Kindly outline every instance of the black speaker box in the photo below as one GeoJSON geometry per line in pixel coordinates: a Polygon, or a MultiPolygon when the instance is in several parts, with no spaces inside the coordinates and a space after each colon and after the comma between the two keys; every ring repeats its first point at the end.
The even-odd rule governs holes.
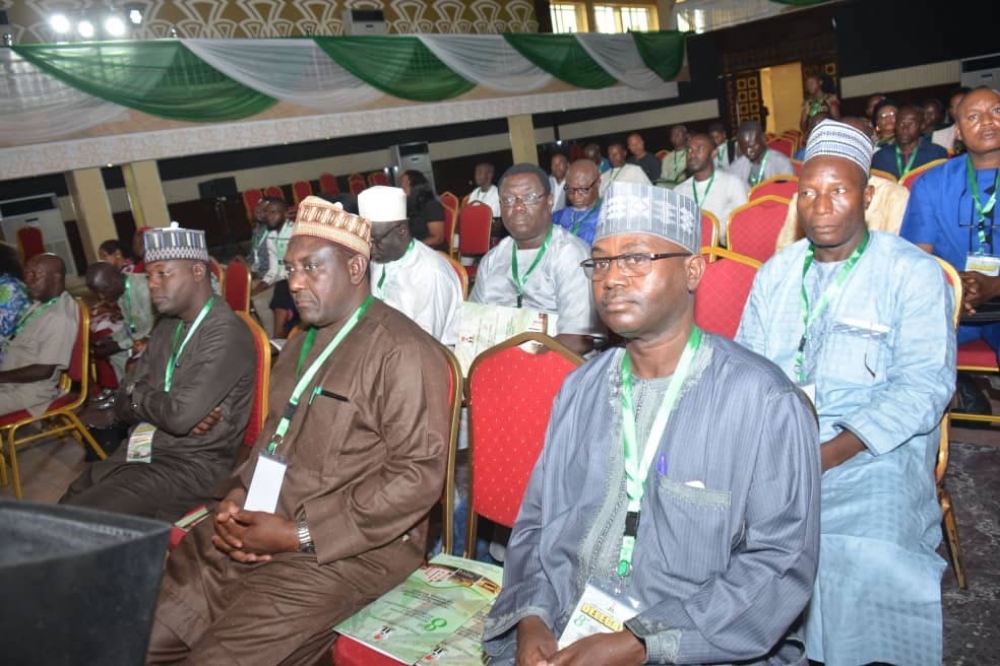
{"type": "Polygon", "coordinates": [[[215,200],[229,198],[237,198],[239,195],[234,177],[224,177],[206,181],[198,183],[200,199],[204,200],[215,200]]]}

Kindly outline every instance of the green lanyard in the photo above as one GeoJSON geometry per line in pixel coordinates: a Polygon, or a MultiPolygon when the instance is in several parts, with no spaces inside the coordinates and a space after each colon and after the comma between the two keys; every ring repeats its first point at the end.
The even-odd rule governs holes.
{"type": "Polygon", "coordinates": [[[192,324],[182,342],[178,345],[178,341],[185,322],[178,322],[173,339],[172,346],[172,352],[167,362],[164,377],[164,391],[168,393],[171,389],[173,376],[175,368],[179,365],[179,359],[189,341],[190,341],[213,306],[215,301],[215,296],[211,296],[205,304],[192,324]]]}
{"type": "Polygon", "coordinates": [[[517,256],[517,245],[516,241],[512,243],[512,265],[511,270],[513,279],[517,293],[517,302],[516,307],[521,309],[523,300],[524,287],[530,275],[539,264],[543,257],[546,251],[554,231],[554,225],[551,225],[549,231],[532,263],[523,276],[519,275],[518,261],[517,256]]]}
{"type": "Polygon", "coordinates": [[[895,147],[895,155],[898,175],[899,179],[909,173],[912,168],[916,158],[919,147],[919,143],[914,147],[904,167],[902,159],[902,153],[898,144],[895,147]]]}
{"type": "MultiPolygon", "coordinates": [[[[711,187],[714,182],[715,175],[715,171],[713,170],[712,176],[711,176],[703,194],[704,198],[707,200],[711,187]]],[[[696,205],[701,206],[701,205],[697,190],[697,180],[692,178],[692,188],[696,205]]]]}
{"type": "Polygon", "coordinates": [[[580,218],[576,218],[576,216],[571,213],[571,218],[572,226],[570,231],[574,235],[576,235],[583,224],[588,218],[592,212],[600,206],[601,201],[599,198],[594,204],[583,212],[580,218]]]}
{"type": "Polygon", "coordinates": [[[283,235],[288,229],[289,233],[292,227],[292,222],[286,221],[282,227],[278,231],[275,241],[277,257],[276,256],[278,263],[282,262],[287,251],[287,247],[290,240],[290,235],[283,235]]]}
{"type": "Polygon", "coordinates": [[[985,204],[980,199],[980,194],[976,174],[971,159],[967,158],[967,175],[969,187],[971,191],[977,219],[977,226],[978,246],[977,254],[985,254],[987,246],[992,250],[992,239],[987,237],[985,223],[986,217],[995,209],[997,198],[997,192],[1000,187],[1000,170],[998,170],[994,187],[994,191],[985,204]]]}
{"type": "MultiPolygon", "coordinates": [[[[298,407],[303,393],[321,367],[346,336],[350,333],[369,308],[374,301],[374,295],[369,295],[365,300],[355,311],[338,332],[334,338],[301,376],[295,386],[270,442],[267,447],[268,453],[273,453],[286,435],[291,422],[298,407]]],[[[299,372],[305,359],[300,353],[299,372]]],[[[305,344],[311,345],[314,337],[307,339],[305,344]]],[[[310,333],[315,333],[315,328],[310,333]]]]}
{"type": "Polygon", "coordinates": [[[296,380],[301,377],[305,361],[314,343],[318,328],[311,327],[308,332],[301,350],[297,364],[296,373],[296,380]]]}
{"type": "Polygon", "coordinates": [[[130,280],[128,275],[122,275],[125,286],[125,295],[126,315],[128,319],[128,328],[130,335],[130,339],[137,331],[134,319],[134,310],[130,294],[131,290],[130,285],[130,280]]]}
{"type": "Polygon", "coordinates": [[[662,401],[643,450],[641,464],[638,458],[636,423],[633,390],[633,377],[629,352],[624,353],[621,366],[622,388],[621,402],[622,408],[622,430],[626,483],[628,502],[625,531],[622,540],[618,573],[623,579],[631,573],[632,559],[639,521],[639,516],[646,478],[683,385],[689,373],[693,359],[701,344],[702,334],[698,327],[694,325],[662,401]]]}
{"type": "MultiPolygon", "coordinates": [[[[674,168],[675,180],[679,176],[680,166],[680,151],[675,151],[673,157],[674,164],[674,168]]],[[[686,161],[686,154],[685,159],[686,161]]]]}
{"type": "Polygon", "coordinates": [[[718,167],[723,168],[725,165],[725,161],[727,157],[728,148],[728,144],[724,141],[717,149],[717,163],[718,167]]]}
{"type": "Polygon", "coordinates": [[[29,310],[21,317],[20,321],[16,324],[14,332],[10,339],[12,339],[18,336],[28,324],[39,316],[51,306],[59,300],[60,296],[56,296],[43,304],[38,304],[38,307],[29,310]]]}
{"type": "Polygon", "coordinates": [[[766,149],[762,158],[757,177],[754,179],[753,172],[753,166],[751,162],[751,171],[748,178],[750,186],[755,186],[761,182],[764,178],[766,163],[771,150],[766,149]]]}
{"type": "Polygon", "coordinates": [[[802,281],[800,289],[801,303],[801,310],[804,328],[796,354],[795,361],[796,370],[801,384],[806,382],[804,367],[804,351],[810,327],[825,310],[842,289],[847,278],[867,247],[871,236],[866,229],[863,240],[850,256],[835,277],[833,283],[829,285],[814,308],[810,309],[806,287],[805,279],[814,257],[814,247],[810,243],[804,260],[802,274],[802,281]]]}
{"type": "MultiPolygon", "coordinates": [[[[381,274],[376,287],[377,294],[379,299],[385,300],[385,292],[383,286],[386,279],[386,268],[387,264],[383,264],[381,274]]],[[[404,261],[409,254],[414,250],[416,244],[415,239],[411,239],[407,249],[399,260],[400,261],[404,261]]]]}

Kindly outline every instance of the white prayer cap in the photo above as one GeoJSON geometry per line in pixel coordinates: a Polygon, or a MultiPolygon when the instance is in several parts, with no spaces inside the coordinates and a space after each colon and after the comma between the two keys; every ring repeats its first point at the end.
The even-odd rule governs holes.
{"type": "Polygon", "coordinates": [[[394,222],[402,221],[407,219],[406,195],[403,189],[386,186],[373,186],[362,191],[358,196],[358,206],[360,215],[373,223],[394,222]]]}
{"type": "Polygon", "coordinates": [[[644,184],[613,182],[607,190],[600,211],[594,241],[611,236],[630,233],[643,233],[657,236],[676,244],[692,253],[699,253],[701,240],[700,209],[694,201],[669,189],[644,184]]]}
{"type": "Polygon", "coordinates": [[[830,119],[822,121],[813,128],[809,135],[806,147],[804,163],[813,158],[823,156],[836,157],[848,160],[858,165],[867,176],[870,172],[874,149],[874,144],[871,137],[852,126],[830,119]]]}

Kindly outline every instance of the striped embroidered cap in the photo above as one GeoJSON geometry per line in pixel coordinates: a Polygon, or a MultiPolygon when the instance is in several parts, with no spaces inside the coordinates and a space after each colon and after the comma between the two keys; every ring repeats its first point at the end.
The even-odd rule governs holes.
{"type": "Polygon", "coordinates": [[[594,242],[606,237],[629,233],[642,233],[654,235],[674,243],[693,253],[699,252],[701,240],[700,209],[693,200],[666,188],[643,184],[614,182],[607,190],[600,209],[594,242]]]}
{"type": "Polygon", "coordinates": [[[170,260],[190,260],[210,262],[204,230],[198,230],[181,228],[177,222],[172,222],[169,228],[150,228],[145,231],[144,236],[145,253],[144,260],[146,264],[170,260]]]}
{"type": "Polygon", "coordinates": [[[848,160],[858,165],[868,175],[870,171],[874,150],[874,144],[871,138],[859,130],[847,124],[828,119],[822,121],[813,128],[809,135],[806,147],[804,163],[813,158],[823,156],[836,157],[848,160]]]}
{"type": "Polygon", "coordinates": [[[307,236],[323,239],[343,246],[370,259],[370,245],[371,223],[367,218],[349,213],[338,203],[331,203],[319,197],[309,195],[298,204],[295,223],[293,228],[292,237],[307,236]]]}

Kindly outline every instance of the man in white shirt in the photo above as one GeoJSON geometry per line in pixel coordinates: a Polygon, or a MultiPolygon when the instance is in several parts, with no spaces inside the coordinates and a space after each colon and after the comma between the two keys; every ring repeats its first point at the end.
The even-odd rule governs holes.
{"type": "Polygon", "coordinates": [[[495,170],[493,165],[488,163],[480,163],[475,167],[474,179],[477,187],[468,197],[469,202],[476,201],[482,202],[490,206],[493,218],[499,218],[501,215],[498,189],[493,183],[495,170]]]}
{"type": "MultiPolygon", "coordinates": [[[[749,188],[745,181],[716,167],[718,149],[711,138],[705,134],[694,134],[689,139],[687,154],[687,171],[693,175],[677,186],[674,191],[693,200],[703,210],[710,212],[718,219],[720,244],[725,245],[725,229],[732,210],[748,201],[749,188]]],[[[707,244],[709,239],[703,238],[703,244],[707,244]]]]}
{"type": "Polygon", "coordinates": [[[740,124],[737,137],[738,144],[742,155],[733,162],[728,171],[743,180],[751,188],[763,181],[781,174],[795,175],[794,169],[790,159],[780,152],[769,149],[766,144],[766,136],[763,128],[758,121],[746,121],[740,124]]]}
{"type": "Polygon", "coordinates": [[[642,166],[626,163],[627,155],[625,146],[620,142],[612,142],[608,148],[608,158],[611,164],[611,169],[601,175],[600,192],[602,196],[612,182],[643,184],[651,184],[642,166]]]}
{"type": "Polygon", "coordinates": [[[549,178],[553,199],[552,212],[554,213],[564,208],[567,204],[565,188],[569,166],[568,158],[561,153],[556,153],[552,158],[549,178]]]}
{"type": "Polygon", "coordinates": [[[406,212],[406,194],[401,188],[376,186],[365,190],[357,197],[360,216],[372,222],[371,244],[372,256],[369,272],[372,293],[387,304],[406,315],[429,334],[446,346],[453,348],[458,338],[458,328],[462,298],[461,284],[454,269],[442,255],[411,237],[406,212]]]}
{"type": "MultiPolygon", "coordinates": [[[[259,242],[263,242],[267,257],[267,269],[251,290],[252,303],[264,330],[270,333],[274,330],[274,319],[270,304],[273,294],[273,287],[275,283],[287,278],[283,261],[285,252],[292,232],[293,222],[286,219],[286,202],[277,198],[269,198],[264,210],[264,223],[267,227],[267,231],[259,242]]],[[[260,252],[256,247],[254,252],[260,252]]]]}
{"type": "Polygon", "coordinates": [[[934,131],[931,139],[932,143],[939,145],[949,151],[954,151],[955,147],[955,133],[957,113],[958,106],[962,101],[965,95],[969,92],[969,88],[964,86],[955,89],[951,94],[949,101],[948,117],[952,120],[952,124],[944,128],[940,129],[934,131]]]}

